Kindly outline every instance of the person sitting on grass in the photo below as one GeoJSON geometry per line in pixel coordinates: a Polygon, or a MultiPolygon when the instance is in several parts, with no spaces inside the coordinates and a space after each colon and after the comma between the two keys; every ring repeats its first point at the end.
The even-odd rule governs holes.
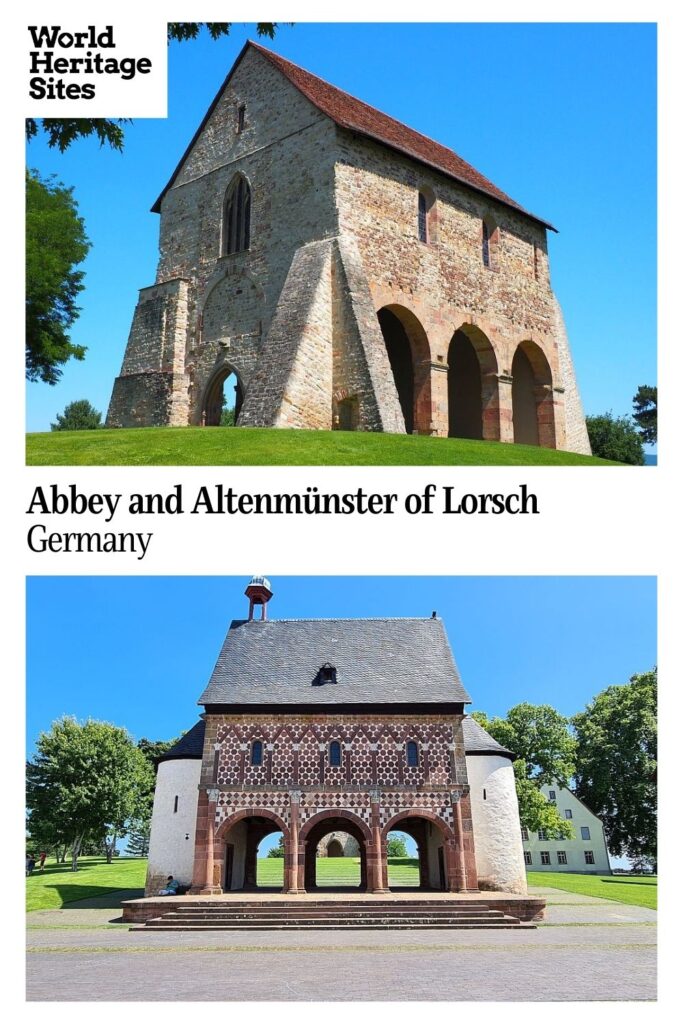
{"type": "Polygon", "coordinates": [[[161,890],[159,894],[163,896],[170,895],[176,895],[178,891],[180,885],[178,881],[174,879],[172,875],[168,876],[165,888],[161,890]]]}

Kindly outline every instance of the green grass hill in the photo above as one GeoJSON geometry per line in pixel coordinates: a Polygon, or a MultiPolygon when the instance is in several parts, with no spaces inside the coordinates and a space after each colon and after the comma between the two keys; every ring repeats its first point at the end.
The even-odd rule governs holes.
{"type": "Polygon", "coordinates": [[[397,466],[420,465],[505,465],[520,466],[543,465],[613,465],[601,459],[537,447],[486,441],[375,433],[247,428],[158,427],[150,428],[35,433],[27,435],[26,461],[28,465],[245,465],[280,465],[303,466],[328,465],[386,465],[397,466]]]}

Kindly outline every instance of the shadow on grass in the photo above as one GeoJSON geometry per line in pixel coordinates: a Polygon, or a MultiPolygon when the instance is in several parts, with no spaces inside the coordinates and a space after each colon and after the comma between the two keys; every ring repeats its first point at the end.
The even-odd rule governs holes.
{"type": "Polygon", "coordinates": [[[618,876],[610,878],[604,878],[600,881],[607,884],[623,884],[636,885],[657,886],[657,877],[653,876],[643,877],[618,876]]]}
{"type": "Polygon", "coordinates": [[[141,898],[144,894],[144,888],[123,888],[97,887],[98,893],[93,896],[93,883],[81,886],[75,885],[64,885],[46,886],[47,889],[53,889],[59,894],[62,907],[66,909],[120,909],[122,900],[141,898]]]}

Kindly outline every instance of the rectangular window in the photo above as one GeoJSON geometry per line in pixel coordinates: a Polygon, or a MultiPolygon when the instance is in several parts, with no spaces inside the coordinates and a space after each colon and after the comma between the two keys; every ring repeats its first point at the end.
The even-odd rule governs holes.
{"type": "Polygon", "coordinates": [[[555,801],[556,803],[556,791],[550,789],[549,794],[549,801],[554,803],[555,801]]]}
{"type": "Polygon", "coordinates": [[[487,799],[486,794],[486,789],[483,789],[483,799],[485,800],[487,799]]]}
{"type": "Polygon", "coordinates": [[[524,851],[524,859],[525,865],[531,865],[532,863],[532,855],[530,851],[524,851]]]}
{"type": "Polygon", "coordinates": [[[595,865],[594,855],[592,851],[587,850],[584,851],[585,859],[585,863],[588,865],[595,865]]]}
{"type": "Polygon", "coordinates": [[[565,851],[557,851],[557,858],[558,864],[563,865],[567,865],[567,857],[565,851]]]}
{"type": "Polygon", "coordinates": [[[212,774],[212,781],[217,783],[218,779],[218,774],[220,755],[220,751],[216,750],[214,753],[213,769],[212,774]]]}
{"type": "Polygon", "coordinates": [[[581,826],[581,838],[584,840],[590,840],[591,837],[590,832],[590,828],[586,826],[581,826]]]}
{"type": "Polygon", "coordinates": [[[522,827],[521,829],[521,833],[522,841],[525,842],[529,841],[529,833],[527,828],[526,827],[522,827]]]}
{"type": "Polygon", "coordinates": [[[565,819],[569,820],[573,817],[571,809],[565,809],[564,813],[565,819]]]}
{"type": "Polygon", "coordinates": [[[546,833],[544,829],[539,829],[538,834],[538,839],[541,841],[548,841],[548,838],[546,833]]]}
{"type": "Polygon", "coordinates": [[[173,813],[177,813],[178,809],[178,806],[179,798],[177,794],[174,799],[174,806],[173,813]]]}
{"type": "Polygon", "coordinates": [[[244,128],[245,124],[245,106],[241,105],[238,109],[237,116],[237,129],[238,133],[242,132],[244,128]]]}
{"type": "Polygon", "coordinates": [[[550,865],[550,855],[549,851],[541,851],[541,865],[550,865]]]}

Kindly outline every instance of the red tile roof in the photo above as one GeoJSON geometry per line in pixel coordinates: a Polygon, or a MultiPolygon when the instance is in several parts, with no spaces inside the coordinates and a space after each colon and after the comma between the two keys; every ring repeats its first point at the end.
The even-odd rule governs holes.
{"type": "Polygon", "coordinates": [[[318,109],[341,127],[368,137],[444,174],[449,177],[520,212],[552,230],[556,230],[551,224],[526,210],[450,149],[434,141],[260,45],[249,41],[242,50],[166,187],[152,209],[158,213],[162,198],[171,186],[235,70],[249,47],[256,50],[284,75],[287,80],[318,109]]]}

